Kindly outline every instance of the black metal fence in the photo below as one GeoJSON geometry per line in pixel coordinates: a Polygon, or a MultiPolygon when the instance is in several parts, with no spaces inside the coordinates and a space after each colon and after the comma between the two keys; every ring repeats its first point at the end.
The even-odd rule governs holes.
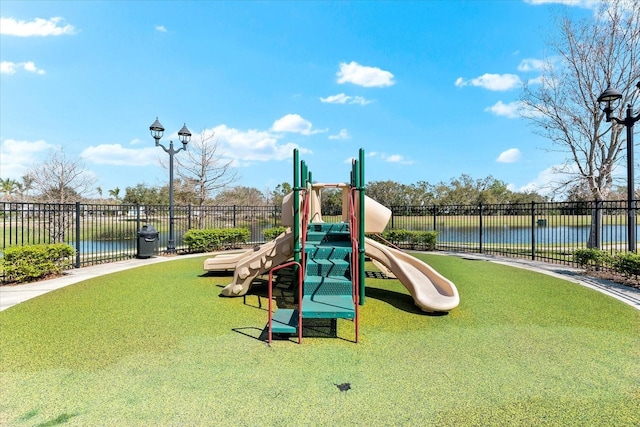
{"type": "MultiPolygon", "coordinates": [[[[628,251],[627,222],[629,217],[626,201],[601,201],[597,202],[584,202],[438,206],[391,206],[392,216],[387,228],[438,232],[437,249],[461,252],[472,252],[535,259],[559,263],[572,264],[572,252],[578,248],[597,247],[612,253],[628,251]]],[[[10,246],[45,243],[66,242],[76,249],[75,268],[131,258],[137,255],[138,233],[144,225],[152,225],[158,232],[158,245],[161,252],[167,245],[169,225],[169,207],[113,204],[48,204],[0,202],[2,249],[10,246]]],[[[250,244],[265,242],[263,230],[281,225],[281,206],[175,206],[175,243],[178,251],[184,251],[183,234],[191,228],[216,228],[245,227],[250,230],[250,244]]],[[[633,209],[637,209],[637,201],[633,201],[633,209]]]]}
{"type": "MultiPolygon", "coordinates": [[[[76,248],[76,258],[74,264],[75,268],[136,257],[138,249],[138,235],[143,225],[152,225],[158,232],[157,243],[161,252],[166,247],[169,239],[169,205],[163,205],[81,204],[51,204],[1,202],[1,248],[33,244],[64,242],[76,248]]],[[[264,242],[263,230],[280,225],[281,208],[272,206],[210,206],[204,207],[174,206],[174,214],[175,244],[178,251],[186,251],[183,239],[185,232],[193,228],[219,228],[246,227],[251,233],[250,244],[264,242]]]]}
{"type": "MultiPolygon", "coordinates": [[[[585,202],[559,202],[512,204],[435,206],[393,206],[389,227],[395,229],[422,230],[434,230],[438,232],[436,249],[460,252],[471,252],[525,258],[573,265],[572,253],[576,250],[590,247],[602,249],[612,254],[629,250],[628,231],[628,218],[636,219],[637,201],[632,202],[632,216],[628,215],[629,210],[626,201],[589,201],[585,202]]],[[[634,222],[637,236],[637,221],[634,222]]]]}

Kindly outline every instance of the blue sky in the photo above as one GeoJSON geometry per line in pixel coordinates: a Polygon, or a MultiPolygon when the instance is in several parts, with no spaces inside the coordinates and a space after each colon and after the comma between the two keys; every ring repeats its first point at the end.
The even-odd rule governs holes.
{"type": "Polygon", "coordinates": [[[292,150],[296,146],[318,182],[348,182],[351,159],[364,147],[366,181],[390,180],[408,184],[425,181],[435,184],[467,173],[476,180],[491,175],[518,190],[536,188],[548,181],[550,168],[564,160],[561,153],[549,152],[550,142],[540,137],[515,113],[523,82],[534,84],[539,76],[538,61],[552,54],[544,42],[554,31],[553,18],[562,12],[578,19],[593,15],[592,1],[515,0],[509,1],[334,2],[112,1],[0,1],[0,177],[19,179],[36,162],[44,160],[51,149],[62,147],[67,157],[82,158],[103,191],[143,184],[164,185],[169,173],[158,163],[169,158],[151,138],[148,128],[157,116],[166,129],[162,142],[177,141],[177,132],[185,122],[196,138],[201,132],[214,130],[221,154],[233,162],[240,178],[235,184],[269,190],[292,179],[292,150]]]}

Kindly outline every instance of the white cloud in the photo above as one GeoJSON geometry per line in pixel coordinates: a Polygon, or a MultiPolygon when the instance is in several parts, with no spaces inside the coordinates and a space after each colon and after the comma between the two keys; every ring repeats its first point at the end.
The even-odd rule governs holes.
{"type": "Polygon", "coordinates": [[[12,139],[7,139],[0,146],[0,165],[1,177],[8,178],[17,179],[26,174],[29,169],[37,158],[52,148],[52,145],[43,140],[32,141],[19,141],[12,139]]]}
{"type": "Polygon", "coordinates": [[[562,165],[555,165],[541,171],[534,180],[519,188],[518,191],[523,192],[536,192],[539,194],[547,196],[560,196],[554,192],[554,189],[559,182],[566,181],[567,174],[559,171],[565,167],[562,165]]]}
{"type": "Polygon", "coordinates": [[[45,74],[45,71],[36,67],[35,63],[31,61],[25,62],[17,63],[6,61],[2,61],[0,64],[0,74],[14,74],[20,69],[29,72],[35,73],[41,75],[45,74]]]}
{"type": "MultiPolygon", "coordinates": [[[[307,149],[301,148],[295,143],[280,143],[282,136],[269,131],[234,129],[222,124],[211,129],[203,130],[204,134],[215,133],[215,140],[218,145],[217,151],[224,159],[231,160],[235,166],[246,166],[259,162],[286,160],[291,158],[291,154],[294,148],[298,148],[301,153],[312,153],[307,149]]],[[[124,147],[120,144],[104,144],[89,147],[80,154],[82,158],[92,163],[123,166],[140,166],[157,165],[166,158],[163,151],[153,146],[141,148],[132,148],[124,147]]],[[[129,144],[134,146],[140,143],[135,139],[129,144]]],[[[194,135],[191,142],[200,136],[194,135]]]]}
{"type": "Polygon", "coordinates": [[[159,32],[167,32],[167,30],[165,26],[161,25],[157,25],[156,27],[155,25],[155,29],[159,32]]]}
{"type": "Polygon", "coordinates": [[[384,87],[391,86],[396,83],[393,80],[394,76],[391,72],[383,70],[377,67],[363,66],[353,61],[349,63],[340,63],[340,69],[336,74],[338,78],[337,81],[339,84],[350,83],[365,87],[384,87]]]}
{"type": "Polygon", "coordinates": [[[281,132],[298,133],[304,135],[309,135],[322,132],[326,132],[326,130],[312,130],[312,123],[297,114],[287,114],[273,123],[272,128],[273,132],[281,132]]]}
{"type": "Polygon", "coordinates": [[[15,74],[17,65],[19,65],[15,63],[6,61],[2,61],[1,63],[0,61],[0,73],[3,74],[15,74]]]}
{"type": "MultiPolygon", "coordinates": [[[[391,154],[391,155],[383,153],[373,151],[366,154],[367,157],[372,157],[379,158],[384,161],[390,163],[396,163],[408,165],[413,163],[413,161],[405,159],[405,157],[399,154],[391,154]]],[[[343,162],[346,163],[351,163],[352,160],[356,158],[350,157],[343,162]]]]}
{"type": "Polygon", "coordinates": [[[345,104],[348,102],[351,97],[343,93],[340,93],[340,94],[329,96],[325,98],[320,98],[320,101],[324,103],[345,104]]]}
{"type": "Polygon", "coordinates": [[[13,18],[8,18],[0,17],[0,34],[23,37],[39,36],[43,37],[75,34],[75,28],[69,24],[64,25],[62,17],[53,17],[49,19],[36,18],[31,21],[19,21],[13,18]]]}
{"type": "Polygon", "coordinates": [[[335,135],[329,135],[328,139],[333,140],[339,140],[350,139],[350,135],[349,135],[347,130],[345,129],[341,129],[339,133],[335,135]]]}
{"type": "Polygon", "coordinates": [[[324,103],[337,104],[354,104],[365,105],[373,102],[365,98],[360,96],[349,96],[341,92],[340,94],[329,96],[325,98],[320,98],[320,101],[324,103]]]}
{"type": "Polygon", "coordinates": [[[484,111],[493,113],[494,115],[499,116],[510,118],[519,118],[523,107],[522,102],[516,101],[506,104],[501,101],[499,101],[492,106],[485,108],[484,111]]]}
{"type": "Polygon", "coordinates": [[[503,163],[513,163],[518,162],[521,158],[521,153],[519,149],[515,148],[511,148],[501,153],[496,160],[496,162],[503,163]]]}
{"type": "Polygon", "coordinates": [[[597,8],[598,4],[601,0],[525,0],[525,4],[526,3],[534,5],[557,4],[593,9],[597,8]]]}
{"type": "Polygon", "coordinates": [[[461,77],[455,80],[455,86],[462,87],[470,85],[483,88],[494,91],[507,91],[522,86],[522,82],[518,76],[513,74],[493,74],[487,73],[483,75],[469,80],[466,80],[461,77]]]}
{"type": "Polygon", "coordinates": [[[258,161],[263,162],[274,160],[282,160],[289,159],[294,148],[298,148],[301,153],[311,153],[309,149],[300,148],[297,144],[291,143],[279,143],[281,137],[268,131],[250,130],[245,131],[227,127],[226,125],[220,125],[210,130],[216,133],[215,134],[223,155],[227,158],[233,159],[238,163],[254,162],[258,161]]]}
{"type": "Polygon", "coordinates": [[[23,67],[25,71],[32,72],[34,72],[41,75],[45,74],[45,71],[36,67],[34,62],[30,61],[28,62],[23,63],[23,67]]]}
{"type": "Polygon", "coordinates": [[[102,164],[124,166],[145,166],[158,164],[160,159],[161,151],[152,146],[139,149],[124,148],[119,144],[102,144],[97,146],[91,146],[82,151],[79,157],[96,164],[102,164]]]}
{"type": "Polygon", "coordinates": [[[411,161],[405,160],[403,156],[398,154],[394,154],[392,155],[384,155],[383,158],[386,162],[393,163],[411,164],[413,162],[411,161]]]}
{"type": "Polygon", "coordinates": [[[531,58],[526,58],[528,59],[523,59],[517,67],[518,71],[526,72],[543,70],[546,62],[544,60],[531,58]]]}
{"type": "Polygon", "coordinates": [[[536,85],[540,84],[540,85],[544,84],[546,79],[545,78],[544,76],[540,75],[540,76],[530,79],[526,80],[529,85],[536,85]]]}

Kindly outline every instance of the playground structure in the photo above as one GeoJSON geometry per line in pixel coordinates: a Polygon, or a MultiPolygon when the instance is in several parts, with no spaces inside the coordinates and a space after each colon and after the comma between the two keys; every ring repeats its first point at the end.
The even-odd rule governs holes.
{"type": "Polygon", "coordinates": [[[304,161],[299,161],[298,150],[294,150],[294,190],[283,199],[282,224],[288,229],[277,238],[254,249],[222,253],[204,261],[205,271],[234,270],[233,280],[220,292],[224,296],[242,296],[248,292],[254,280],[260,275],[269,274],[269,308],[268,341],[271,342],[273,333],[298,335],[298,341],[302,342],[302,324],[304,318],[353,319],[355,326],[355,341],[359,340],[359,306],[364,304],[365,288],[365,256],[369,257],[380,270],[389,277],[395,277],[406,287],[417,306],[425,312],[441,312],[451,310],[459,304],[459,294],[454,284],[422,261],[397,249],[385,245],[365,236],[383,232],[391,216],[390,210],[364,194],[364,150],[360,149],[359,159],[353,160],[350,183],[330,184],[314,183],[304,161]],[[273,274],[285,267],[294,267],[297,273],[298,299],[296,308],[273,310],[273,274]],[[321,191],[326,188],[340,188],[342,192],[342,222],[323,222],[321,208],[321,191]]]}

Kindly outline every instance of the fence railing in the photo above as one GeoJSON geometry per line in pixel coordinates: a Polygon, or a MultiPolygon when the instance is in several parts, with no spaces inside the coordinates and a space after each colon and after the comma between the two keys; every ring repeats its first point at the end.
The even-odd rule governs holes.
{"type": "MultiPolygon", "coordinates": [[[[501,255],[534,259],[559,263],[573,264],[572,253],[577,248],[596,247],[612,253],[628,251],[627,231],[628,211],[626,201],[560,202],[513,204],[430,206],[391,206],[392,216],[387,229],[436,230],[438,234],[436,249],[501,255]]],[[[143,225],[151,225],[159,232],[158,243],[161,252],[168,242],[169,210],[168,205],[76,204],[51,204],[0,202],[1,249],[17,245],[64,242],[76,248],[75,268],[131,258],[137,256],[137,234],[143,225]]],[[[265,241],[263,231],[268,228],[279,226],[281,222],[281,206],[174,206],[175,245],[178,251],[184,251],[183,234],[191,228],[216,228],[245,227],[250,230],[250,244],[259,244],[265,241]]],[[[637,201],[633,201],[633,210],[637,212],[637,201]]],[[[400,245],[410,248],[410,244],[400,245]]]]}
{"type": "MultiPolygon", "coordinates": [[[[64,242],[74,247],[76,251],[75,268],[132,258],[137,255],[138,233],[144,225],[152,225],[158,232],[158,246],[161,251],[167,246],[169,235],[169,206],[165,205],[81,204],[52,204],[0,202],[1,209],[1,248],[33,244],[64,242]]],[[[264,243],[263,229],[280,226],[281,208],[272,206],[210,206],[204,207],[174,206],[175,245],[178,251],[186,250],[182,236],[191,228],[220,228],[245,227],[250,230],[250,243],[264,243]]]]}
{"type": "MultiPolygon", "coordinates": [[[[586,202],[558,202],[511,204],[437,206],[393,206],[389,228],[415,230],[436,230],[438,234],[436,249],[491,254],[532,259],[574,265],[572,255],[575,250],[591,247],[604,250],[612,254],[629,250],[627,233],[628,209],[626,201],[590,201],[586,202]]],[[[637,200],[632,205],[633,213],[637,212],[637,200]]]]}

